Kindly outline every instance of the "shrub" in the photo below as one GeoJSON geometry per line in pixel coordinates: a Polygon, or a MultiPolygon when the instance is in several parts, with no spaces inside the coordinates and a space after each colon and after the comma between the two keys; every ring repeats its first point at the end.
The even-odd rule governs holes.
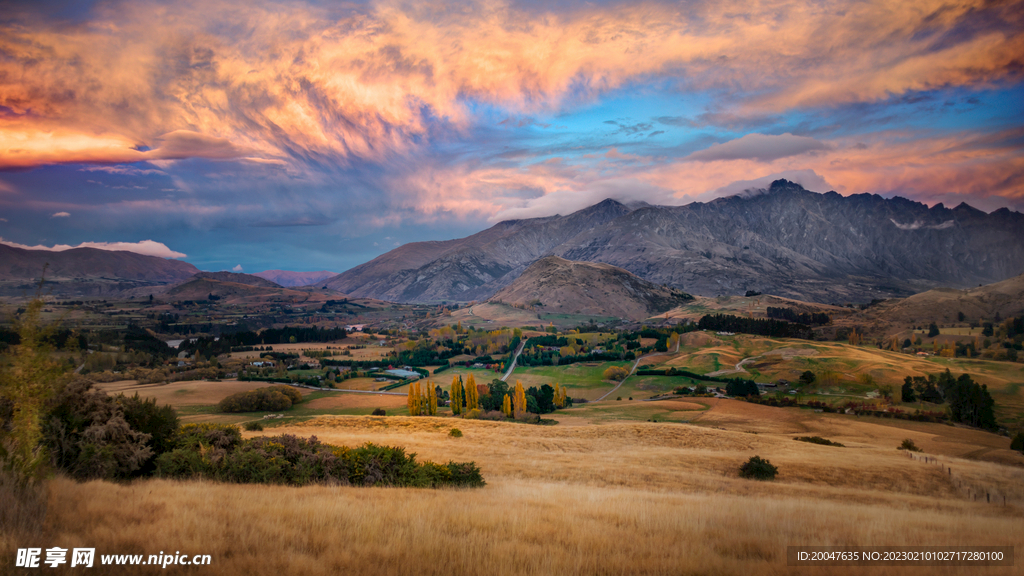
{"type": "Polygon", "coordinates": [[[449,436],[454,438],[458,438],[463,437],[463,434],[461,430],[457,428],[452,428],[449,432],[449,436]]]}
{"type": "Polygon", "coordinates": [[[908,438],[909,439],[904,439],[901,445],[898,449],[901,450],[905,450],[915,452],[919,452],[922,450],[917,447],[913,440],[908,438]]]}
{"type": "Polygon", "coordinates": [[[262,425],[259,421],[251,421],[244,423],[243,428],[247,431],[263,431],[264,429],[262,425]]]}
{"type": "Polygon", "coordinates": [[[371,415],[376,416],[386,416],[386,411],[380,407],[376,408],[372,411],[371,415]]]}
{"type": "Polygon", "coordinates": [[[472,409],[466,411],[463,415],[463,419],[480,419],[482,412],[480,409],[472,409]]]}
{"type": "Polygon", "coordinates": [[[625,368],[618,366],[613,366],[606,369],[603,374],[603,379],[609,380],[620,381],[624,379],[628,376],[628,372],[625,368]]]}
{"type": "Polygon", "coordinates": [[[237,393],[223,399],[218,405],[218,410],[222,412],[243,412],[287,410],[296,402],[292,400],[297,396],[301,402],[301,393],[289,386],[279,385],[237,393]]]}
{"type": "Polygon", "coordinates": [[[826,439],[819,436],[815,436],[811,437],[803,436],[805,437],[797,437],[793,440],[799,441],[832,446],[841,447],[845,447],[843,444],[826,439]]]}
{"type": "Polygon", "coordinates": [[[241,430],[236,426],[226,424],[206,423],[192,423],[183,425],[179,430],[175,442],[175,447],[179,449],[199,449],[214,448],[226,450],[232,450],[242,442],[241,430]]]}
{"type": "Polygon", "coordinates": [[[768,460],[762,459],[758,456],[753,456],[745,463],[740,468],[740,477],[761,480],[770,480],[774,479],[778,471],[777,467],[770,464],[768,460]]]}
{"type": "Polygon", "coordinates": [[[76,379],[64,386],[52,400],[49,412],[42,425],[42,441],[48,450],[53,466],[79,480],[127,478],[139,474],[155,453],[151,445],[152,435],[132,428],[126,419],[122,406],[104,392],[92,389],[92,382],[76,379]]]}
{"type": "Polygon", "coordinates": [[[157,458],[157,471],[160,476],[175,478],[210,478],[226,482],[277,484],[301,486],[311,484],[426,487],[453,486],[484,486],[480,472],[474,463],[449,463],[445,465],[415,462],[415,454],[407,454],[403,448],[366,444],[354,449],[323,444],[316,437],[302,438],[290,435],[269,437],[263,436],[243,441],[230,448],[213,448],[204,445],[178,448],[157,458]]]}

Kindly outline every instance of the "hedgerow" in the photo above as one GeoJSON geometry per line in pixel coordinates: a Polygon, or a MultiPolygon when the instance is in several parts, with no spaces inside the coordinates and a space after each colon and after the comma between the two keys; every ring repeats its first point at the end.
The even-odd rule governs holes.
{"type": "Polygon", "coordinates": [[[407,454],[403,448],[383,446],[369,443],[356,448],[342,447],[321,443],[316,437],[300,438],[293,435],[266,436],[236,441],[241,432],[233,426],[211,425],[186,425],[177,448],[157,458],[157,475],[170,478],[208,478],[226,482],[278,484],[300,486],[311,484],[412,487],[481,486],[485,484],[476,463],[449,463],[417,462],[414,454],[407,454]]]}

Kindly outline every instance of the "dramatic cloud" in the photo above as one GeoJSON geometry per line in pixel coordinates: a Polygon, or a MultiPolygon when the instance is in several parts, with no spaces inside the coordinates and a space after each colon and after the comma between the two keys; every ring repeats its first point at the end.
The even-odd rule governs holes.
{"type": "Polygon", "coordinates": [[[244,268],[240,264],[235,266],[230,270],[233,272],[238,273],[242,273],[244,268]]]}
{"type": "Polygon", "coordinates": [[[74,246],[68,245],[61,245],[47,246],[41,245],[29,246],[0,239],[0,244],[24,249],[53,251],[58,252],[76,248],[91,248],[112,251],[126,251],[146,255],[172,259],[185,258],[186,254],[174,251],[162,243],[150,240],[146,240],[134,243],[120,242],[84,242],[74,246]]]}
{"type": "MultiPolygon", "coordinates": [[[[823,6],[794,0],[662,2],[543,3],[490,0],[453,4],[436,0],[376,0],[342,3],[290,0],[103,0],[56,19],[45,4],[22,3],[0,17],[0,202],[5,235],[27,244],[101,237],[176,239],[204,230],[277,261],[238,260],[249,269],[284,267],[282,238],[337,260],[303,262],[304,267],[347,267],[367,255],[338,240],[403,230],[403,242],[449,235],[498,220],[569,212],[607,198],[677,205],[757,189],[782,176],[816,190],[905,196],[930,203],[955,199],[986,208],[1024,208],[1024,123],[1018,109],[1024,94],[1024,1],[838,0],[823,6]]],[[[225,244],[187,244],[189,254],[211,254],[225,244]]],[[[208,258],[205,265],[222,270],[233,264],[208,258]]]]}
{"type": "Polygon", "coordinates": [[[51,215],[51,218],[66,218],[71,216],[71,214],[67,212],[63,211],[59,212],[58,212],[51,215]]]}
{"type": "MultiPolygon", "coordinates": [[[[0,105],[7,111],[0,126],[0,167],[21,167],[58,162],[123,163],[162,158],[287,158],[299,162],[344,161],[353,157],[380,159],[468,127],[473,115],[467,101],[484,101],[517,113],[551,110],[651,76],[684,80],[690,89],[740,89],[730,99],[746,108],[776,111],[792,107],[875,100],[915,90],[993,82],[1020,76],[1019,54],[1024,53],[1024,19],[1019,0],[995,4],[976,0],[953,6],[931,0],[912,2],[850,2],[829,10],[816,10],[795,1],[771,1],[753,5],[737,0],[680,6],[654,3],[591,6],[541,14],[499,2],[477,2],[452,11],[439,2],[375,3],[368,6],[332,9],[304,3],[192,1],[155,5],[150,2],[114,2],[98,5],[93,21],[78,25],[25,21],[0,26],[0,105]]],[[[617,125],[626,133],[651,129],[651,123],[617,125]]]]}
{"type": "Polygon", "coordinates": [[[797,136],[787,133],[775,136],[754,133],[690,154],[686,159],[706,162],[720,160],[752,159],[766,162],[810,152],[828,150],[828,145],[813,138],[801,136],[797,136]]]}

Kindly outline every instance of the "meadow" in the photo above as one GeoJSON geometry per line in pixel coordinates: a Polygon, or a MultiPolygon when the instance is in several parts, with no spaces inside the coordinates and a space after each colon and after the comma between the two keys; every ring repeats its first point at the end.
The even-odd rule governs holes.
{"type": "MultiPolygon", "coordinates": [[[[874,419],[841,418],[803,410],[770,408],[729,400],[700,399],[699,419],[691,424],[605,421],[582,410],[559,413],[557,426],[544,426],[437,418],[325,416],[261,433],[313,435],[328,443],[351,445],[372,442],[402,446],[428,461],[472,460],[482,467],[486,488],[437,490],[340,487],[293,487],[148,480],[122,485],[96,481],[79,484],[60,478],[49,481],[47,523],[38,541],[48,545],[97,547],[98,553],[147,554],[165,551],[211,554],[214,567],[172,567],[177,574],[291,574],[806,574],[808,569],[786,566],[787,545],[1016,545],[1024,528],[1024,458],[1007,450],[1008,439],[931,423],[904,427],[874,419]],[[762,482],[738,478],[738,465],[756,453],[780,468],[776,481],[762,482]],[[930,464],[894,449],[907,436],[943,465],[930,464]],[[962,451],[986,445],[1006,462],[1002,464],[965,459],[962,451]],[[795,433],[825,435],[846,445],[845,449],[792,441],[795,433]],[[970,489],[1007,499],[990,505],[972,499],[970,489]],[[464,437],[449,437],[451,427],[459,427],[464,437]]],[[[856,568],[857,574],[967,574],[970,568],[856,568]]],[[[1017,574],[1017,567],[989,567],[985,574],[1017,574]]],[[[96,567],[89,573],[120,574],[125,570],[96,567]]],[[[698,402],[683,401],[673,407],[684,413],[698,402]]]]}

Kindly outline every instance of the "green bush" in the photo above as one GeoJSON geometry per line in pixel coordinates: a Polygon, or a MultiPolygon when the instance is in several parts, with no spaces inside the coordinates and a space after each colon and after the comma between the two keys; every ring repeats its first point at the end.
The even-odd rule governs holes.
{"type": "Polygon", "coordinates": [[[284,385],[277,385],[264,388],[260,388],[234,394],[223,399],[218,405],[218,411],[234,413],[240,412],[277,411],[289,409],[294,404],[302,401],[301,393],[293,387],[284,385]]]}
{"type": "Polygon", "coordinates": [[[249,421],[244,424],[243,427],[246,431],[263,431],[263,425],[258,421],[249,421]]]}
{"type": "Polygon", "coordinates": [[[301,486],[314,483],[342,485],[428,487],[451,486],[484,486],[484,481],[475,463],[449,463],[445,465],[416,462],[414,454],[407,454],[403,448],[366,444],[355,449],[324,444],[314,437],[306,439],[290,435],[259,437],[237,442],[227,427],[204,429],[199,425],[188,433],[181,447],[157,459],[157,473],[161,476],[173,478],[207,477],[226,482],[280,484],[301,486]],[[211,438],[220,441],[221,447],[203,441],[211,438]]]}
{"type": "Polygon", "coordinates": [[[386,416],[386,411],[380,407],[376,408],[372,411],[371,415],[376,416],[386,416]]]}
{"type": "Polygon", "coordinates": [[[463,434],[461,430],[457,428],[452,428],[449,432],[448,436],[456,438],[463,437],[463,434]]]}
{"type": "Polygon", "coordinates": [[[768,460],[762,459],[758,456],[753,456],[745,463],[740,468],[740,477],[761,480],[770,480],[774,479],[778,471],[777,467],[771,465],[768,460]]]}
{"type": "Polygon", "coordinates": [[[242,442],[241,430],[236,426],[227,424],[205,423],[190,423],[182,426],[175,437],[175,448],[203,450],[207,448],[214,448],[226,450],[232,450],[242,442]]]}
{"type": "Polygon", "coordinates": [[[840,447],[845,447],[843,444],[826,439],[819,436],[815,436],[811,437],[803,436],[805,437],[797,437],[793,440],[817,444],[840,447]]]}
{"type": "Polygon", "coordinates": [[[913,440],[908,438],[903,440],[900,447],[897,448],[900,450],[905,450],[915,452],[919,452],[922,450],[917,447],[913,440]]]}

